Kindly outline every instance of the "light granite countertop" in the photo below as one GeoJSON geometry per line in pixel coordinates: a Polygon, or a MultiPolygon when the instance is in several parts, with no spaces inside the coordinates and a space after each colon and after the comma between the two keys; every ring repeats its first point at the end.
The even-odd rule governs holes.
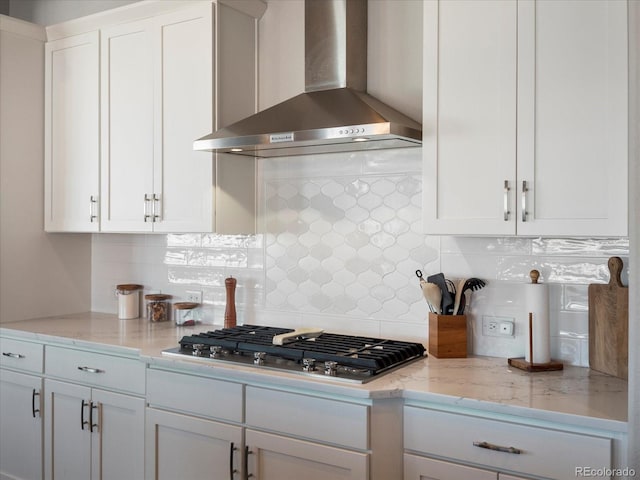
{"type": "Polygon", "coordinates": [[[567,366],[562,371],[531,374],[509,367],[505,358],[473,357],[462,359],[437,359],[431,356],[413,363],[363,385],[313,379],[285,373],[223,363],[205,364],[163,357],[161,351],[175,346],[184,335],[219,328],[211,325],[201,325],[193,327],[176,327],[169,323],[149,323],[146,319],[120,320],[113,314],[86,313],[0,324],[0,335],[39,342],[80,347],[98,347],[101,351],[141,357],[155,367],[175,368],[208,376],[213,376],[240,381],[266,384],[273,383],[299,390],[314,391],[363,399],[374,398],[404,397],[408,402],[434,403],[440,406],[481,410],[497,414],[516,415],[542,421],[555,421],[586,427],[625,432],[627,428],[627,382],[586,368],[567,366]]]}

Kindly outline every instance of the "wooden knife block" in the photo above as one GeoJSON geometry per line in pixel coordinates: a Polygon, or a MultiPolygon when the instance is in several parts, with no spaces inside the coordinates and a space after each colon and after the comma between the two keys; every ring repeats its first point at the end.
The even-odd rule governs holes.
{"type": "Polygon", "coordinates": [[[437,358],[467,358],[467,319],[466,315],[440,315],[433,313],[429,313],[429,331],[428,350],[429,354],[437,358]]]}

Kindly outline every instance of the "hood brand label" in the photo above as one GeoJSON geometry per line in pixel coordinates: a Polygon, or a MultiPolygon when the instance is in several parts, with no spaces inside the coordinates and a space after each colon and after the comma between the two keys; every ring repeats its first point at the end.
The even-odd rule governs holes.
{"type": "Polygon", "coordinates": [[[270,137],[270,143],[274,143],[289,142],[294,141],[294,133],[292,132],[288,132],[286,133],[271,134],[270,137]]]}

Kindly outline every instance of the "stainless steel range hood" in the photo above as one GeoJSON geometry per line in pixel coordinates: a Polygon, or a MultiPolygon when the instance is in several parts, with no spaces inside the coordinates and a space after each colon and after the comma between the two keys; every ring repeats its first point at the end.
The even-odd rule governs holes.
{"type": "Polygon", "coordinates": [[[272,157],[420,146],[422,135],[420,124],[366,93],[367,51],[367,0],[305,0],[305,92],[295,97],[219,130],[194,142],[194,149],[261,157],[272,157]]]}

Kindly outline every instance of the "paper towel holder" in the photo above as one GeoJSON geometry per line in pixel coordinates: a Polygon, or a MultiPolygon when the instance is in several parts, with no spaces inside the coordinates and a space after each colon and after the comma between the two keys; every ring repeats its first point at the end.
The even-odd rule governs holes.
{"type": "MultiPolygon", "coordinates": [[[[552,359],[547,363],[535,363],[526,361],[524,357],[520,357],[516,358],[508,358],[508,364],[513,367],[529,372],[533,372],[554,371],[563,370],[563,363],[552,359]]],[[[533,327],[533,313],[529,311],[529,351],[530,353],[529,358],[533,360],[533,337],[532,333],[533,327]]]]}

